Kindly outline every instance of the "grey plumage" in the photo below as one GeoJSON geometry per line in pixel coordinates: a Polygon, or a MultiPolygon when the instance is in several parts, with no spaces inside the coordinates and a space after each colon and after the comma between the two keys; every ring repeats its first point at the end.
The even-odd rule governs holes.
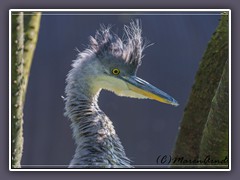
{"type": "Polygon", "coordinates": [[[148,98],[153,99],[170,104],[177,105],[177,103],[173,98],[146,82],[135,76],[137,69],[141,64],[142,54],[145,47],[141,34],[141,27],[138,20],[130,23],[130,26],[124,26],[124,36],[121,40],[116,34],[112,33],[110,27],[101,26],[101,30],[97,31],[95,37],[90,37],[90,43],[89,48],[79,54],[77,59],[72,63],[72,68],[68,74],[66,80],[67,84],[65,90],[66,95],[65,110],[65,114],[72,122],[71,126],[73,131],[73,135],[77,147],[74,155],[69,167],[74,168],[131,168],[130,161],[126,156],[124,149],[118,137],[110,120],[98,106],[97,101],[99,93],[102,89],[110,90],[118,95],[137,98],[148,98]],[[112,71],[117,68],[117,74],[112,71]]]}
{"type": "Polygon", "coordinates": [[[119,64],[123,64],[127,67],[126,63],[134,67],[128,68],[129,73],[135,73],[130,71],[135,70],[140,65],[142,52],[143,48],[142,44],[141,29],[137,20],[137,23],[132,22],[130,27],[125,26],[125,40],[121,40],[116,34],[110,32],[110,27],[101,26],[101,29],[96,33],[95,38],[90,37],[90,48],[79,54],[79,55],[77,60],[73,63],[73,68],[69,73],[67,79],[66,96],[67,94],[66,109],[66,114],[72,121],[73,136],[76,141],[77,149],[69,167],[86,167],[90,168],[105,167],[109,168],[112,167],[130,167],[130,161],[126,156],[124,149],[118,137],[110,120],[99,108],[97,104],[98,93],[89,92],[91,88],[83,78],[87,74],[87,70],[92,69],[84,65],[87,64],[91,65],[98,64],[94,61],[105,61],[106,64],[112,64],[112,61],[117,60],[119,64]],[[123,63],[120,61],[126,61],[123,63]]]}
{"type": "Polygon", "coordinates": [[[110,32],[111,30],[110,26],[106,27],[102,24],[100,30],[97,31],[95,37],[90,36],[90,49],[96,54],[99,59],[101,59],[107,56],[112,56],[116,58],[120,58],[130,65],[134,66],[135,68],[141,64],[142,54],[143,51],[146,45],[146,44],[143,43],[142,35],[141,37],[142,31],[139,19],[135,21],[137,22],[132,22],[131,21],[130,26],[124,26],[124,30],[123,39],[119,38],[117,34],[110,32]]]}

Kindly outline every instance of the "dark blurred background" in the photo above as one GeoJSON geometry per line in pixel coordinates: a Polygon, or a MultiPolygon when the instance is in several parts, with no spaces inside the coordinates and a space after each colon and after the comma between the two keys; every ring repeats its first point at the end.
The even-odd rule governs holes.
{"type": "Polygon", "coordinates": [[[187,102],[198,66],[212,34],[215,30],[218,24],[220,17],[217,13],[207,15],[198,13],[187,15],[184,12],[182,15],[165,13],[152,15],[124,14],[102,15],[88,14],[82,15],[78,14],[68,13],[49,14],[45,12],[42,16],[38,42],[33,61],[30,77],[24,113],[24,152],[22,161],[22,165],[68,165],[74,153],[75,147],[70,126],[70,121],[63,115],[64,111],[64,103],[61,96],[65,96],[64,92],[66,75],[71,68],[70,66],[72,62],[76,57],[77,53],[74,49],[84,50],[88,43],[88,36],[94,35],[100,24],[112,24],[115,31],[121,36],[123,25],[128,24],[133,19],[139,18],[142,22],[143,32],[143,36],[155,45],[146,49],[142,65],[139,69],[138,76],[154,85],[174,97],[181,105],[176,107],[159,103],[151,100],[142,100],[119,97],[107,91],[102,91],[99,98],[100,107],[109,117],[112,121],[126,151],[127,156],[133,161],[132,165],[155,165],[158,155],[170,155],[174,146],[184,109],[187,102]]]}

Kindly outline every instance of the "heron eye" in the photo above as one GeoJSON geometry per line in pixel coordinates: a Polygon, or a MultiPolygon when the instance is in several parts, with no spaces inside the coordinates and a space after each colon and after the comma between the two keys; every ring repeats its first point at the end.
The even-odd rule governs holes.
{"type": "Polygon", "coordinates": [[[118,75],[120,72],[120,70],[116,68],[115,67],[112,71],[112,72],[114,75],[118,75]]]}

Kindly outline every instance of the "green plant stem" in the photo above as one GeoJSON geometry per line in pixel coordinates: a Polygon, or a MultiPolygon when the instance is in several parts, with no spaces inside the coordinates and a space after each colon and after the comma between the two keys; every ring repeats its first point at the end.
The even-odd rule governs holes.
{"type": "Polygon", "coordinates": [[[21,166],[20,164],[22,155],[23,145],[23,103],[22,99],[23,89],[23,59],[24,37],[24,22],[23,13],[21,12],[19,13],[14,13],[12,16],[12,27],[11,31],[12,33],[12,40],[11,44],[12,50],[12,73],[11,84],[12,88],[11,105],[12,112],[11,135],[11,151],[12,155],[11,160],[13,169],[14,168],[20,168],[21,166]]]}
{"type": "Polygon", "coordinates": [[[30,70],[32,62],[33,56],[37,41],[41,17],[41,13],[32,13],[32,15],[26,15],[22,12],[14,12],[12,15],[12,40],[11,44],[12,50],[12,74],[11,83],[12,87],[11,92],[12,93],[11,100],[12,117],[11,128],[11,154],[12,152],[11,162],[12,168],[21,168],[21,161],[23,149],[23,140],[24,142],[23,133],[23,111],[30,70]]]}
{"type": "Polygon", "coordinates": [[[227,168],[223,165],[228,165],[228,160],[229,156],[228,155],[229,133],[229,96],[229,90],[228,92],[229,83],[228,60],[227,60],[221,80],[219,84],[215,95],[212,101],[211,107],[206,124],[204,129],[203,134],[202,140],[200,146],[200,159],[204,159],[208,156],[212,161],[207,162],[206,165],[212,165],[211,169],[212,168],[227,168]]]}
{"type": "Polygon", "coordinates": [[[31,15],[25,15],[24,18],[24,29],[25,33],[24,52],[24,56],[23,54],[24,60],[24,73],[23,80],[24,84],[23,89],[23,102],[24,104],[25,100],[27,89],[30,71],[33,57],[37,42],[39,29],[40,28],[41,14],[40,12],[35,12],[31,15]]]}
{"type": "MultiPolygon", "coordinates": [[[[216,30],[211,39],[206,50],[199,66],[198,72],[195,77],[195,82],[192,89],[187,105],[185,109],[182,121],[180,125],[180,129],[173,154],[172,153],[173,158],[182,158],[189,160],[197,160],[199,157],[199,150],[204,128],[206,123],[211,106],[211,102],[214,96],[220,80],[224,67],[225,63],[228,58],[228,15],[223,15],[216,30]]],[[[182,162],[176,163],[176,161],[174,165],[178,164],[182,164],[182,162]]],[[[194,163],[189,164],[194,166],[194,163]]],[[[191,168],[190,166],[187,168],[191,168]]]]}

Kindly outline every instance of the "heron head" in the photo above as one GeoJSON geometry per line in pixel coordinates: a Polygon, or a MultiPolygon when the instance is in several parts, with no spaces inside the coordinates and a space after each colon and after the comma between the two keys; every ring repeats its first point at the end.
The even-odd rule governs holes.
{"type": "Polygon", "coordinates": [[[97,65],[92,64],[92,70],[95,72],[91,79],[93,81],[92,86],[95,89],[105,89],[111,91],[120,96],[123,96],[142,99],[147,98],[159,101],[160,102],[169,104],[177,106],[178,105],[177,101],[166,93],[160,90],[154,86],[136,76],[137,69],[141,64],[142,56],[142,52],[146,46],[143,42],[141,34],[141,27],[138,20],[135,22],[131,22],[129,26],[124,26],[124,35],[122,39],[115,34],[111,32],[109,27],[102,26],[100,30],[96,33],[95,37],[90,37],[90,47],[89,51],[93,52],[97,65]]]}

